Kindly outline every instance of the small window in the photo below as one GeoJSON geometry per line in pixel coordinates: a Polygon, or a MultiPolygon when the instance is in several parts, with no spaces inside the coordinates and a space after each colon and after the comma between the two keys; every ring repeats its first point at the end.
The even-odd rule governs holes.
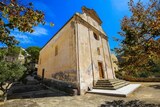
{"type": "Polygon", "coordinates": [[[99,56],[100,54],[100,48],[97,48],[97,52],[99,56]]]}
{"type": "Polygon", "coordinates": [[[41,58],[39,61],[39,64],[41,64],[41,58]]]}
{"type": "Polygon", "coordinates": [[[56,46],[55,49],[55,56],[59,55],[58,54],[58,46],[56,46]]]}
{"type": "Polygon", "coordinates": [[[93,33],[95,39],[98,40],[99,40],[99,38],[97,34],[95,33],[93,33]]]}

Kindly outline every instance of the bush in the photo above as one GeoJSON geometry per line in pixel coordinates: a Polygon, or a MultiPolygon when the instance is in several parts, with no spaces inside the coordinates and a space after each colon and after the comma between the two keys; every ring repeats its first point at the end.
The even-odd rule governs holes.
{"type": "Polygon", "coordinates": [[[129,76],[124,76],[123,79],[127,81],[134,82],[160,82],[160,78],[137,78],[129,76]]]}
{"type": "Polygon", "coordinates": [[[142,72],[137,76],[144,78],[149,77],[151,74],[147,72],[142,72]]]}

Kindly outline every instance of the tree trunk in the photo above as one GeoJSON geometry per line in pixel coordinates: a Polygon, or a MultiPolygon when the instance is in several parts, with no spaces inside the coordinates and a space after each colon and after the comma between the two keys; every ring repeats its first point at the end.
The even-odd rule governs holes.
{"type": "Polygon", "coordinates": [[[7,94],[8,96],[7,92],[6,92],[3,97],[4,97],[4,102],[8,101],[7,100],[7,94]]]}

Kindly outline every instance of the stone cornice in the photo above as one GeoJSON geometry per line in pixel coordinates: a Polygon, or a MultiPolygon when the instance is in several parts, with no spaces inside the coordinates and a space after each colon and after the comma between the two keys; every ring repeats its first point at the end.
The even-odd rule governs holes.
{"type": "Polygon", "coordinates": [[[82,8],[83,13],[86,13],[87,14],[99,23],[100,26],[102,23],[101,19],[99,17],[95,11],[93,10],[95,9],[90,9],[84,6],[82,8]]]}

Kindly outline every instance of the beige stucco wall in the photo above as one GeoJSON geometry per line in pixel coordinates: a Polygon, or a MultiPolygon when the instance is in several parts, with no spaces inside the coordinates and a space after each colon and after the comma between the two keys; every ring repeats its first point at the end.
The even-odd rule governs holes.
{"type": "Polygon", "coordinates": [[[65,81],[68,82],[76,82],[77,78],[76,67],[76,57],[75,50],[76,46],[75,43],[74,28],[74,24],[72,19],[70,22],[69,22],[54,36],[40,52],[39,61],[38,71],[38,75],[42,76],[42,70],[45,69],[45,76],[43,77],[47,78],[52,79],[52,78],[65,81]],[[55,49],[56,45],[58,48],[58,55],[55,56],[55,49]]]}
{"type": "Polygon", "coordinates": [[[81,95],[82,94],[85,92],[86,92],[86,88],[90,86],[92,86],[93,79],[92,68],[91,58],[90,51],[89,39],[88,28],[84,26],[81,24],[77,24],[78,28],[78,45],[79,65],[80,82],[81,95]]]}
{"type": "Polygon", "coordinates": [[[112,79],[114,78],[114,74],[112,71],[112,67],[109,50],[108,43],[108,41],[102,36],[101,36],[99,32],[104,33],[99,24],[97,23],[90,17],[84,14],[80,16],[82,17],[83,15],[83,20],[85,17],[87,22],[88,21],[91,25],[92,23],[92,27],[89,28],[87,25],[80,23],[77,24],[78,32],[78,47],[79,59],[80,77],[80,84],[81,94],[83,94],[89,89],[87,88],[92,88],[96,81],[100,79],[99,72],[98,62],[101,62],[103,65],[103,69],[105,78],[103,79],[112,79]],[[97,34],[99,36],[99,40],[96,40],[94,37],[93,32],[97,34]],[[94,27],[95,25],[96,27],[94,28],[99,29],[101,30],[97,31],[91,28],[94,27]],[[100,50],[100,54],[99,56],[97,50],[98,46],[100,50]],[[95,23],[95,24],[93,27],[93,23],[95,23]]]}

